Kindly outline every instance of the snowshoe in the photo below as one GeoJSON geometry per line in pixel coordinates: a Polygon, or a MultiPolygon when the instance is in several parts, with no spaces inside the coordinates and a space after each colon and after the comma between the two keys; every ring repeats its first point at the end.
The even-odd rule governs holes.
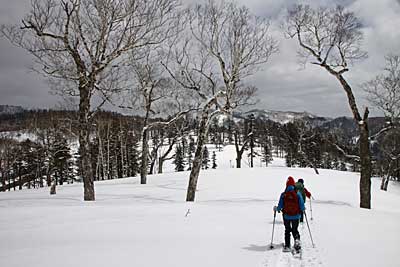
{"type": "Polygon", "coordinates": [[[300,252],[301,248],[301,244],[299,239],[296,239],[294,245],[294,249],[296,252],[300,252]]]}
{"type": "Polygon", "coordinates": [[[285,252],[291,252],[291,248],[287,246],[284,246],[282,251],[285,252]]]}
{"type": "Polygon", "coordinates": [[[295,240],[295,244],[292,250],[291,251],[291,252],[295,258],[302,259],[302,252],[301,247],[300,240],[295,240]]]}

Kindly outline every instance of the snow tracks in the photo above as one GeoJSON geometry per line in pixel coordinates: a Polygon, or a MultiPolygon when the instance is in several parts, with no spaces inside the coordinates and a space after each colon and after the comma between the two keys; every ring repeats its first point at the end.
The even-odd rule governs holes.
{"type": "MultiPolygon", "coordinates": [[[[282,252],[283,244],[274,244],[274,248],[270,250],[269,248],[267,251],[264,260],[260,266],[265,267],[320,267],[324,266],[320,256],[320,252],[318,247],[318,243],[313,249],[306,223],[304,221],[304,224],[300,224],[299,229],[301,235],[302,249],[302,257],[301,259],[289,252],[282,252]]],[[[283,235],[284,229],[278,229],[276,233],[277,240],[283,240],[283,235]]],[[[310,224],[311,232],[313,227],[310,224]]]]}

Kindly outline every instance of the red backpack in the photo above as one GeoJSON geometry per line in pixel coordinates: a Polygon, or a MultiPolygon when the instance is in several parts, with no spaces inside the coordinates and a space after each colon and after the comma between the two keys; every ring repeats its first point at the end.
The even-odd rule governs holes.
{"type": "Polygon", "coordinates": [[[283,209],[283,213],[290,216],[293,216],[301,213],[299,205],[299,202],[297,194],[295,190],[293,190],[284,193],[283,201],[284,206],[283,209]]]}

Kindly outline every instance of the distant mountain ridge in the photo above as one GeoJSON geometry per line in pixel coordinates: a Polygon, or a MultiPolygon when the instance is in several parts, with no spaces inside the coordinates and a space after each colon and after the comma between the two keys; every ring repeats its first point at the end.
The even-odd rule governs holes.
{"type": "MultiPolygon", "coordinates": [[[[358,136],[358,128],[353,118],[349,117],[340,117],[334,118],[318,116],[308,112],[280,111],[264,109],[251,109],[251,110],[240,112],[235,111],[232,118],[236,121],[247,119],[253,114],[256,119],[269,120],[277,123],[284,124],[298,120],[308,121],[313,127],[319,127],[329,131],[333,129],[340,129],[348,136],[358,136]]],[[[23,121],[29,122],[31,115],[27,114],[33,111],[20,106],[6,105],[0,105],[0,116],[2,116],[0,123],[0,132],[3,131],[16,130],[24,127],[23,121]]],[[[371,117],[369,120],[370,133],[373,134],[380,130],[385,123],[385,119],[382,117],[371,117]]],[[[60,116],[66,116],[69,111],[64,111],[65,113],[50,109],[40,115],[45,119],[49,111],[50,112],[58,112],[60,116]]],[[[220,124],[224,124],[227,115],[221,115],[217,118],[220,124]]],[[[121,113],[113,112],[114,116],[121,113]]]]}
{"type": "Polygon", "coordinates": [[[20,106],[6,105],[0,105],[0,115],[7,114],[13,114],[20,113],[25,111],[27,110],[20,106]]]}
{"type": "MultiPolygon", "coordinates": [[[[298,120],[302,120],[310,123],[314,127],[319,127],[329,131],[335,129],[341,129],[345,135],[350,136],[358,136],[358,129],[357,125],[352,117],[338,117],[334,118],[318,116],[308,112],[279,111],[271,110],[257,109],[253,109],[248,111],[242,112],[235,112],[233,115],[234,118],[239,119],[245,119],[252,115],[257,119],[268,120],[273,121],[277,123],[284,124],[298,120]]],[[[368,119],[369,123],[370,133],[373,134],[379,131],[385,123],[385,117],[371,117],[368,119]]]]}
{"type": "Polygon", "coordinates": [[[284,124],[298,120],[304,120],[309,121],[312,125],[316,126],[320,126],[323,124],[332,120],[332,118],[317,116],[305,111],[304,112],[284,111],[269,110],[259,109],[253,109],[248,111],[239,113],[234,112],[234,117],[243,119],[246,118],[253,114],[256,119],[269,120],[279,123],[284,124]]]}

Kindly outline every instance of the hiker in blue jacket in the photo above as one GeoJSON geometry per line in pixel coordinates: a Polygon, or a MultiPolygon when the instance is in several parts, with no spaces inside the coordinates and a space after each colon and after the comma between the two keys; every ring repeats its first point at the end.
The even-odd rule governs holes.
{"type": "Polygon", "coordinates": [[[285,229],[285,243],[283,251],[290,251],[290,234],[291,232],[295,241],[294,248],[296,251],[300,251],[301,247],[300,240],[300,235],[298,229],[299,222],[301,215],[305,209],[304,202],[303,198],[300,193],[295,191],[295,182],[293,178],[289,176],[286,183],[286,187],[285,192],[282,193],[279,200],[278,206],[276,207],[276,211],[280,212],[281,210],[283,213],[283,217],[285,229]]]}

